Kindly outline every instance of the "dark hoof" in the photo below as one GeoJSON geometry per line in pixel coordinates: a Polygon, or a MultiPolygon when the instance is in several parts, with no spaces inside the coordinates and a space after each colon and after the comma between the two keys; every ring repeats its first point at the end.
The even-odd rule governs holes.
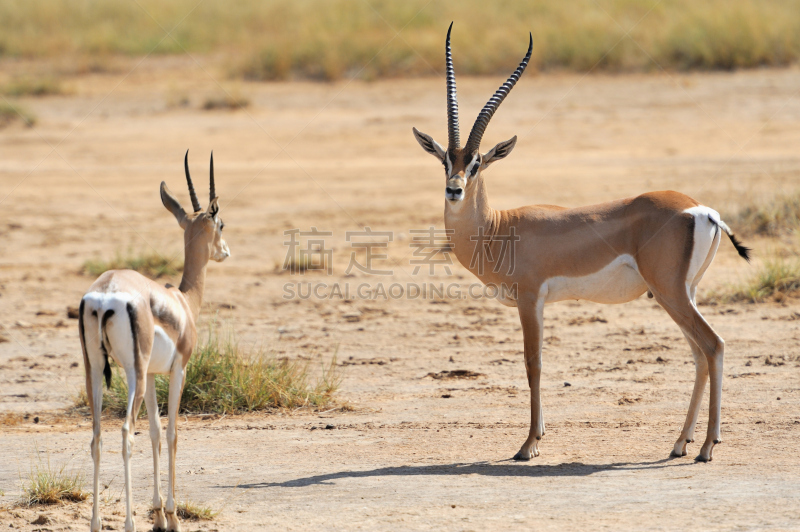
{"type": "Polygon", "coordinates": [[[518,453],[514,455],[513,460],[518,461],[530,461],[531,459],[531,457],[526,457],[520,453],[518,451],[518,453]]]}
{"type": "Polygon", "coordinates": [[[686,451],[684,451],[681,453],[677,453],[673,450],[670,454],[670,458],[680,458],[687,455],[686,451]]]}
{"type": "Polygon", "coordinates": [[[706,463],[711,461],[712,459],[711,457],[707,458],[703,457],[702,455],[698,455],[695,459],[696,462],[701,462],[706,463]]]}

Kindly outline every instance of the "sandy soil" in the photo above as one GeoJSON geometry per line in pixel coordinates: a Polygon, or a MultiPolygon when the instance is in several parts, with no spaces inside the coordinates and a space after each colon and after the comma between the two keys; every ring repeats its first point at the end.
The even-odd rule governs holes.
{"type": "MultiPolygon", "coordinates": [[[[280,413],[237,417],[186,418],[179,427],[178,495],[222,511],[213,522],[187,524],[187,530],[658,529],[800,529],[800,356],[800,319],[792,304],[705,306],[700,310],[727,341],[722,439],[711,464],[695,464],[690,457],[666,460],[685,416],[694,376],[691,355],[679,331],[662,310],[646,297],[621,307],[569,302],[547,307],[543,391],[547,429],[539,457],[525,464],[509,461],[528,433],[529,409],[517,312],[487,299],[283,300],[285,283],[474,282],[463,268],[413,276],[409,230],[443,226],[443,183],[440,166],[413,141],[412,125],[446,142],[443,80],[235,85],[189,61],[150,58],[132,72],[81,76],[67,81],[72,94],[22,102],[39,116],[37,127],[0,129],[0,329],[0,413],[19,414],[0,428],[0,524],[27,531],[85,529],[91,511],[88,503],[29,509],[15,507],[22,478],[39,456],[91,473],[89,419],[65,414],[83,382],[77,323],[65,315],[93,280],[79,273],[85,259],[151,248],[180,257],[180,231],[157,197],[161,179],[186,200],[180,159],[188,147],[196,185],[203,192],[209,151],[214,148],[219,192],[232,258],[210,266],[204,320],[215,314],[246,342],[263,344],[283,356],[309,359],[315,368],[337,352],[344,376],[339,396],[353,411],[280,413]],[[332,231],[333,275],[292,276],[275,272],[286,255],[284,229],[332,231]],[[395,232],[384,264],[395,272],[384,278],[345,274],[351,249],[344,233],[364,228],[395,232]],[[222,87],[248,97],[253,104],[245,111],[203,111],[198,108],[222,87]],[[463,369],[481,374],[470,379],[434,379],[427,374],[463,369]],[[50,524],[30,524],[43,514],[50,524]]],[[[797,189],[800,166],[800,70],[764,71],[728,74],[621,76],[526,76],[495,117],[484,141],[487,146],[516,134],[521,136],[513,155],[487,172],[491,197],[497,209],[538,202],[575,206],[661,189],[678,189],[725,213],[750,200],[797,189]]],[[[105,421],[102,471],[104,520],[113,529],[123,529],[119,420],[105,421]]],[[[138,527],[146,531],[152,479],[149,437],[140,421],[133,462],[138,527]]],[[[700,289],[719,289],[753,272],[725,242],[700,289]]],[[[500,80],[459,78],[461,114],[465,129],[500,80]]],[[[749,239],[761,257],[786,249],[791,242],[749,239]]],[[[4,76],[26,65],[4,64],[4,76]]],[[[706,431],[704,409],[697,433],[706,431]]]]}

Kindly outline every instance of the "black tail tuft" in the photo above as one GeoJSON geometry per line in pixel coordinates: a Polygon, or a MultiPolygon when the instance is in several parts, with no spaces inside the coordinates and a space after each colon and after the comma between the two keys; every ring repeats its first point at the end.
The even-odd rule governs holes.
{"type": "Polygon", "coordinates": [[[109,361],[107,352],[105,352],[105,365],[103,373],[106,381],[107,389],[110,388],[111,384],[112,374],[109,361]]]}
{"type": "Polygon", "coordinates": [[[729,238],[740,256],[744,259],[749,263],[750,261],[750,253],[753,249],[744,246],[742,242],[738,240],[736,236],[732,233],[728,233],[729,238]]]}
{"type": "Polygon", "coordinates": [[[114,309],[108,309],[104,314],[101,321],[101,331],[102,336],[100,340],[102,352],[104,356],[105,364],[103,372],[107,387],[110,388],[111,384],[112,374],[108,357],[108,352],[105,343],[105,327],[109,318],[114,315],[114,309]]]}

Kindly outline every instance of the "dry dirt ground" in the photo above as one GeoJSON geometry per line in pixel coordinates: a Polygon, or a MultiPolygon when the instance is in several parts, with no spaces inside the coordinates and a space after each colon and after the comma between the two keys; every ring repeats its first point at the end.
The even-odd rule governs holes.
{"type": "MultiPolygon", "coordinates": [[[[528,433],[529,408],[517,312],[488,299],[284,300],[285,283],[472,283],[464,268],[413,275],[410,230],[442,225],[444,182],[440,166],[415,144],[412,125],[445,142],[444,79],[375,82],[234,84],[188,60],[148,59],[128,74],[134,62],[114,72],[67,79],[68,95],[22,100],[40,119],[33,129],[16,125],[0,130],[0,334],[0,412],[13,414],[0,429],[0,522],[5,529],[78,530],[88,527],[89,502],[31,509],[15,507],[24,477],[38,456],[91,473],[89,419],[65,414],[83,382],[77,322],[66,317],[93,279],[80,274],[84,259],[150,249],[180,257],[180,230],[158,199],[161,179],[188,204],[181,164],[186,149],[203,200],[209,151],[215,150],[217,185],[232,258],[210,266],[204,320],[216,315],[235,330],[244,343],[265,345],[281,356],[307,359],[315,369],[336,353],[344,376],[338,396],[352,411],[283,413],[184,419],[179,428],[178,495],[222,511],[213,522],[186,523],[187,530],[788,529],[800,528],[800,318],[792,304],[701,306],[701,311],[727,341],[723,403],[723,440],[709,465],[692,462],[700,443],[691,444],[689,457],[667,460],[686,413],[694,376],[691,354],[680,332],[661,309],[645,297],[621,307],[566,301],[546,308],[543,397],[547,429],[538,458],[524,464],[510,461],[528,433]],[[332,275],[292,276],[275,271],[286,257],[285,229],[332,231],[325,243],[333,252],[332,275]],[[388,277],[345,274],[352,248],[344,233],[364,228],[395,233],[382,266],[394,272],[388,277]],[[251,107],[234,112],[200,110],[205,98],[223,89],[248,97],[251,107]],[[434,379],[427,374],[466,369],[480,375],[466,379],[434,379]],[[50,524],[30,524],[43,514],[50,524]]],[[[797,189],[800,172],[800,71],[792,69],[693,75],[592,76],[527,74],[497,113],[485,137],[485,148],[516,133],[520,138],[514,153],[484,174],[496,209],[540,202],[575,206],[662,189],[680,190],[727,214],[746,202],[797,189]]],[[[124,528],[119,420],[104,423],[102,512],[111,530],[124,528]]],[[[700,289],[721,289],[750,275],[766,255],[786,252],[795,243],[749,238],[758,259],[750,267],[724,242],[700,289]]],[[[151,498],[151,450],[145,422],[139,422],[133,461],[134,498],[139,529],[148,530],[147,508],[151,498]]],[[[466,129],[500,79],[458,79],[462,121],[466,129]]],[[[32,65],[6,63],[3,76],[32,65]]],[[[705,406],[697,429],[700,441],[707,425],[705,406]]]]}

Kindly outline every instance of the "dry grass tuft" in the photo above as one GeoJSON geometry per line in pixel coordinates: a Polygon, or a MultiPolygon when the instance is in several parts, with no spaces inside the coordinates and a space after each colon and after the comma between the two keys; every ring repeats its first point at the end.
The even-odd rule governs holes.
{"type": "Polygon", "coordinates": [[[63,88],[58,80],[53,78],[40,78],[36,79],[24,78],[20,78],[12,81],[4,86],[0,90],[3,94],[14,97],[29,96],[33,96],[38,97],[64,94],[63,88]]]}
{"type": "MultiPolygon", "coordinates": [[[[318,410],[331,406],[334,402],[332,397],[341,382],[341,376],[336,367],[336,355],[312,385],[308,364],[276,358],[273,354],[262,350],[248,351],[243,349],[230,330],[221,336],[213,324],[204,340],[196,349],[186,369],[186,377],[180,412],[197,414],[204,413],[231,414],[284,408],[289,409],[309,408],[318,410]]],[[[124,418],[127,406],[127,383],[119,370],[115,366],[110,388],[104,392],[103,406],[105,411],[124,418]]],[[[158,375],[155,380],[160,411],[165,413],[168,399],[169,381],[168,376],[158,375]]],[[[81,390],[76,401],[76,407],[87,407],[85,391],[81,390]]]]}
{"type": "Polygon", "coordinates": [[[109,270],[131,269],[153,279],[165,276],[169,277],[174,276],[183,271],[183,263],[171,260],[155,251],[148,251],[135,254],[130,250],[125,256],[118,252],[114,259],[107,261],[100,259],[92,259],[85,261],[82,267],[82,273],[92,277],[96,277],[109,270]]]}
{"type": "Polygon", "coordinates": [[[225,93],[207,98],[202,105],[202,110],[236,110],[245,108],[250,105],[250,101],[246,98],[225,93]]]}
{"type": "Polygon", "coordinates": [[[15,426],[21,424],[24,418],[21,414],[11,413],[0,414],[0,426],[7,426],[5,427],[15,426]]]}
{"type": "Polygon", "coordinates": [[[28,474],[27,480],[23,481],[23,497],[21,504],[29,506],[40,504],[55,504],[63,501],[78,502],[85,500],[89,494],[83,491],[85,480],[82,472],[68,468],[68,462],[58,467],[51,467],[49,455],[44,463],[37,452],[37,460],[28,474]]]}
{"type": "Polygon", "coordinates": [[[800,191],[799,193],[778,195],[770,201],[748,205],[741,209],[734,219],[733,225],[736,230],[745,234],[755,234],[767,236],[779,236],[797,229],[800,225],[800,191]]]}
{"type": "Polygon", "coordinates": [[[787,65],[800,59],[800,0],[676,0],[661,3],[650,0],[562,0],[508,0],[497,6],[480,0],[408,0],[404,2],[348,0],[283,0],[263,1],[188,0],[120,2],[116,0],[6,0],[0,3],[0,18],[4,23],[0,39],[0,55],[15,57],[109,57],[116,53],[125,55],[203,53],[219,55],[234,76],[257,80],[365,78],[441,75],[443,68],[443,40],[448,22],[454,20],[455,68],[460,75],[509,75],[524,52],[528,31],[534,35],[531,69],[638,71],[669,69],[729,69],[787,65]],[[162,27],[177,28],[165,39],[162,27]]]}
{"type": "Polygon", "coordinates": [[[200,505],[187,500],[185,500],[178,503],[176,511],[179,518],[184,520],[195,521],[205,521],[214,519],[220,513],[207,506],[200,505]]]}
{"type": "Polygon", "coordinates": [[[4,102],[0,102],[0,128],[8,126],[17,121],[20,121],[28,127],[32,127],[36,122],[36,117],[25,109],[18,105],[4,102]]]}
{"type": "Polygon", "coordinates": [[[782,301],[789,297],[797,296],[800,291],[800,261],[789,261],[781,259],[777,259],[767,262],[753,277],[743,284],[732,286],[725,290],[710,293],[703,303],[735,303],[739,302],[758,303],[768,301],[782,301]]]}

